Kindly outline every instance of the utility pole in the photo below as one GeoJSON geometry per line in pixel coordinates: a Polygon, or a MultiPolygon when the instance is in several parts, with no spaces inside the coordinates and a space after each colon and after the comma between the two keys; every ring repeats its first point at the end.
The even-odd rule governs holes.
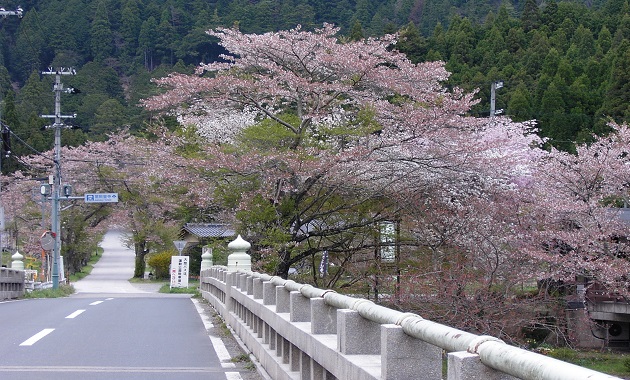
{"type": "Polygon", "coordinates": [[[504,84],[503,81],[494,81],[491,85],[491,89],[490,108],[490,117],[493,118],[497,115],[502,113],[504,111],[502,110],[496,110],[495,108],[496,96],[496,89],[498,89],[502,88],[504,84]]]}
{"type": "Polygon", "coordinates": [[[75,69],[65,68],[60,68],[54,71],[50,67],[48,71],[41,73],[44,75],[55,75],[55,82],[53,88],[55,95],[55,115],[41,115],[41,117],[54,119],[54,123],[46,128],[54,128],[55,132],[54,149],[54,170],[51,199],[51,228],[55,241],[53,252],[52,275],[53,289],[59,288],[59,268],[61,245],[60,206],[61,172],[61,129],[66,126],[62,123],[62,119],[77,117],[76,114],[72,115],[61,115],[61,93],[64,89],[61,79],[61,75],[76,75],[75,69]]]}

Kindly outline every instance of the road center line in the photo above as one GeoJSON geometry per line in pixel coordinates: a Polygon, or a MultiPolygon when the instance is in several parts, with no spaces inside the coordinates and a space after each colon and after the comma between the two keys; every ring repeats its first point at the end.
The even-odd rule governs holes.
{"type": "Polygon", "coordinates": [[[105,301],[96,301],[94,302],[89,304],[90,306],[94,306],[104,302],[105,301]]]}
{"type": "Polygon", "coordinates": [[[76,317],[85,311],[80,309],[65,317],[67,319],[72,319],[76,317]]]}
{"type": "Polygon", "coordinates": [[[43,330],[33,336],[20,344],[20,346],[31,346],[38,341],[47,335],[51,333],[55,329],[43,329],[43,330]]]}

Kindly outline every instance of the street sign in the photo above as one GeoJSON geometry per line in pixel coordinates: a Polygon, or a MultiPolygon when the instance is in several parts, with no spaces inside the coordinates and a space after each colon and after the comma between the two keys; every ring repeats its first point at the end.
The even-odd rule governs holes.
{"type": "Polygon", "coordinates": [[[113,203],[118,202],[118,193],[95,193],[91,194],[85,194],[84,197],[84,201],[87,203],[113,203]]]}
{"type": "Polygon", "coordinates": [[[173,242],[175,246],[181,255],[182,252],[185,247],[187,242],[185,241],[175,241],[173,242]]]}
{"type": "Polygon", "coordinates": [[[189,256],[172,256],[171,259],[170,271],[171,279],[170,284],[170,288],[188,288],[189,262],[189,256]]]}

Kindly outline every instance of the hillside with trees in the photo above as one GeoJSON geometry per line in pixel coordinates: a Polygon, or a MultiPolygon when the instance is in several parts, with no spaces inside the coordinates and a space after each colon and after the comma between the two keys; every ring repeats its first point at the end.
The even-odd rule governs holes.
{"type": "MultiPolygon", "coordinates": [[[[593,133],[606,133],[609,119],[622,122],[629,118],[628,94],[630,17],[628,1],[554,2],[539,4],[534,0],[510,3],[443,1],[404,1],[400,2],[352,1],[336,2],[316,1],[204,2],[98,0],[53,2],[33,1],[23,4],[24,18],[10,17],[0,20],[0,96],[3,121],[30,146],[14,144],[15,157],[5,160],[3,171],[10,172],[20,166],[16,157],[51,148],[52,132],[44,129],[48,121],[38,116],[51,113],[53,102],[51,78],[40,74],[49,68],[72,67],[78,71],[76,77],[64,78],[64,84],[79,89],[80,93],[63,96],[63,111],[78,114],[71,122],[76,128],[64,134],[64,144],[77,145],[88,140],[103,140],[107,133],[124,126],[140,134],[153,115],[138,107],[138,100],[151,95],[155,89],[150,80],[173,71],[190,73],[199,62],[213,62],[223,52],[216,40],[205,33],[209,28],[238,26],[241,31],[251,33],[290,29],[299,24],[306,30],[321,26],[325,22],[337,25],[348,39],[357,39],[400,31],[401,37],[397,47],[414,62],[443,60],[452,74],[447,83],[471,91],[478,89],[479,103],[470,110],[472,115],[489,116],[491,83],[500,80],[506,85],[497,92],[496,107],[516,120],[537,119],[542,136],[550,138],[553,145],[571,151],[574,141],[589,141],[593,133]]],[[[7,9],[18,6],[13,0],[1,4],[7,9]]]]}

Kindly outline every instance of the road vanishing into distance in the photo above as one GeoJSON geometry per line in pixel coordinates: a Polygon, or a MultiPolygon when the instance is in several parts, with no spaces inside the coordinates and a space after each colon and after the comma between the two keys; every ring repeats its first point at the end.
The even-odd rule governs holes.
{"type": "Polygon", "coordinates": [[[209,305],[184,294],[161,294],[157,292],[160,284],[131,284],[128,280],[133,276],[134,254],[121,243],[122,232],[113,230],[107,233],[101,245],[105,252],[90,275],[73,284],[77,292],[70,297],[53,299],[31,299],[0,302],[0,380],[60,379],[67,380],[128,379],[177,380],[181,379],[242,380],[255,380],[264,379],[249,361],[234,361],[233,357],[246,357],[232,336],[226,336],[216,325],[215,317],[209,305]]]}

